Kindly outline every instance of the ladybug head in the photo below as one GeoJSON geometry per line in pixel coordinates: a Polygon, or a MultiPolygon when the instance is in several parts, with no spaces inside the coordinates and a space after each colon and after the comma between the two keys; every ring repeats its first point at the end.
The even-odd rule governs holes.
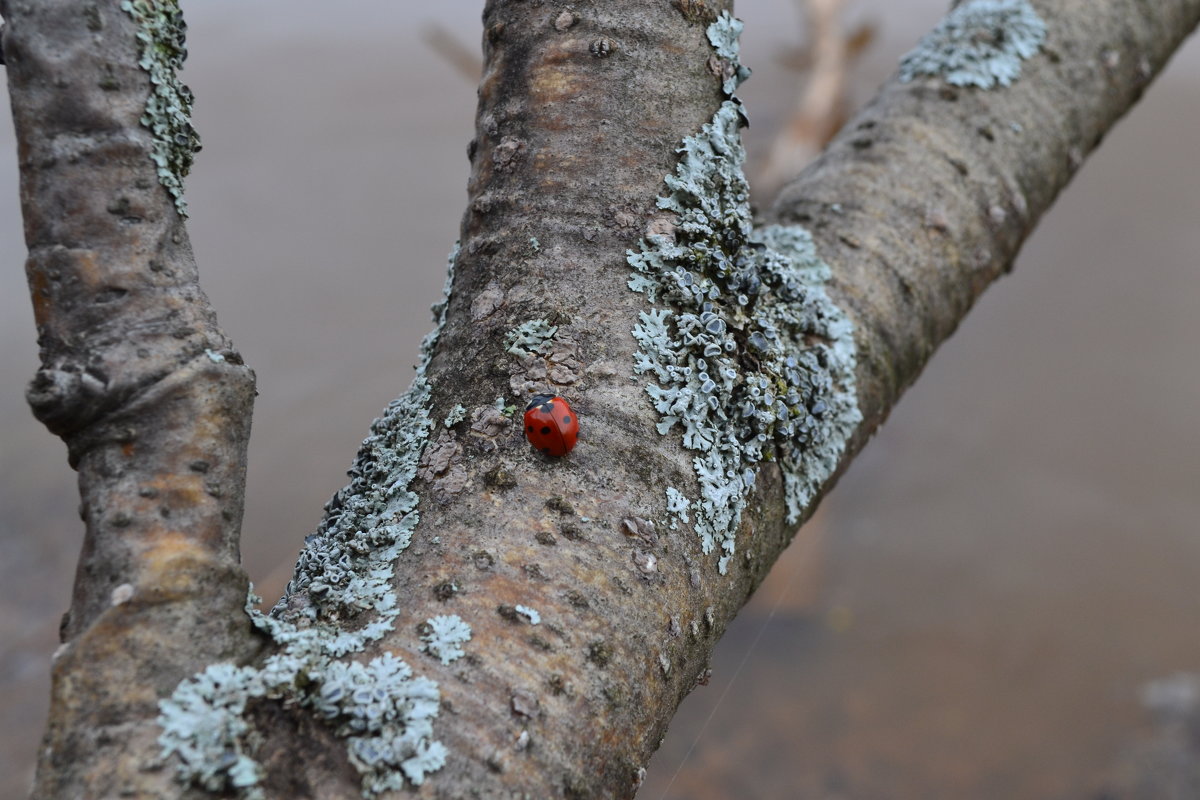
{"type": "Polygon", "coordinates": [[[528,411],[538,406],[552,401],[556,395],[550,394],[536,394],[531,400],[525,409],[528,411]]]}

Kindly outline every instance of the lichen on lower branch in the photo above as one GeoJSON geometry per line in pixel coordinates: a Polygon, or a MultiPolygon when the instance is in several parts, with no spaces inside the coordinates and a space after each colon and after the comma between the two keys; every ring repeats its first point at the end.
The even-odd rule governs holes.
{"type": "MultiPolygon", "coordinates": [[[[692,461],[700,496],[690,499],[676,487],[668,487],[666,500],[672,528],[692,523],[706,554],[719,549],[718,569],[725,574],[735,549],[735,536],[762,463],[777,462],[783,471],[789,522],[796,522],[839,461],[849,437],[861,420],[855,388],[855,348],[850,321],[823,290],[831,269],[818,257],[810,235],[799,226],[753,228],[740,134],[743,115],[739,101],[727,99],[700,132],[683,140],[678,168],[664,179],[669,193],[658,199],[658,207],[674,216],[670,225],[659,225],[627,259],[634,270],[629,288],[645,293],[654,307],[642,314],[632,333],[638,345],[634,371],[653,377],[646,389],[659,416],[658,433],[682,430],[682,446],[696,453],[692,461]]],[[[717,54],[735,61],[726,73],[745,74],[736,64],[738,26],[725,13],[708,30],[717,54]]]]}
{"type": "MultiPolygon", "coordinates": [[[[347,740],[347,757],[361,774],[364,796],[418,784],[444,764],[447,749],[432,736],[441,698],[436,682],[415,674],[410,664],[386,652],[364,663],[348,657],[392,631],[401,609],[391,585],[395,562],[411,542],[418,520],[418,497],[409,487],[435,424],[430,412],[431,388],[425,373],[443,324],[457,250],[451,256],[443,301],[433,307],[436,327],[422,344],[422,358],[410,390],[387,407],[360,449],[350,473],[351,480],[326,506],[323,522],[309,537],[284,596],[267,616],[246,604],[254,624],[272,638],[279,649],[259,666],[214,665],[179,685],[171,697],[160,702],[163,757],[176,757],[179,780],[215,792],[234,792],[245,800],[262,798],[263,770],[253,757],[255,743],[264,737],[253,729],[247,712],[256,702],[273,702],[314,714],[347,740]]],[[[410,647],[446,664],[460,656],[471,635],[470,625],[457,617],[437,617],[427,623],[429,632],[410,647]]]]}

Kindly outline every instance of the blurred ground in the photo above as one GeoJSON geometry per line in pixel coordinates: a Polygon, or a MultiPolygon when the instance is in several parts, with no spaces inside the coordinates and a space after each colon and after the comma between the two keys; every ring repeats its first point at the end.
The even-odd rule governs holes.
{"type": "MultiPolygon", "coordinates": [[[[1013,275],[993,288],[913,388],[722,643],[711,683],[688,698],[650,769],[640,797],[892,800],[951,798],[1132,798],[1129,774],[1155,762],[1164,735],[1138,701],[1146,682],[1200,669],[1200,500],[1195,492],[1200,474],[1200,374],[1193,347],[1200,337],[1200,234],[1195,132],[1200,124],[1200,46],[1193,42],[1098,151],[1025,249],[1013,275]]],[[[464,204],[475,90],[419,41],[423,21],[436,19],[469,44],[478,38],[478,2],[463,0],[421,6],[362,0],[331,6],[311,0],[210,1],[188,7],[192,56],[185,76],[198,95],[197,123],[206,144],[188,186],[192,234],[206,289],[260,381],[243,548],[248,569],[268,597],[278,593],[296,552],[377,412],[406,386],[464,204]]],[[[45,715],[48,667],[80,540],[74,484],[62,446],[33,421],[21,395],[36,366],[36,341],[21,269],[23,260],[10,125],[0,124],[0,654],[0,797],[19,797],[26,787],[45,715]]],[[[759,153],[786,103],[788,76],[772,69],[771,55],[797,31],[796,12],[784,0],[742,0],[745,59],[758,73],[744,91],[753,121],[748,144],[759,153]]],[[[942,0],[858,3],[881,33],[855,77],[861,101],[945,7],[942,0]]]]}

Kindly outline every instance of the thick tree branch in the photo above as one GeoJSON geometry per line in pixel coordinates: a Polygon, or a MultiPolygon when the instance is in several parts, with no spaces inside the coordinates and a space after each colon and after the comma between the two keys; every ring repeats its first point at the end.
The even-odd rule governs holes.
{"type": "MultiPolygon", "coordinates": [[[[219,790],[261,790],[269,796],[356,796],[361,788],[418,788],[423,796],[629,796],[676,706],[701,676],[717,638],[790,539],[784,472],[763,461],[719,570],[684,516],[666,513],[666,488],[702,500],[690,449],[652,432],[660,422],[633,367],[641,345],[630,332],[651,304],[627,287],[630,251],[644,242],[688,242],[679,217],[656,202],[679,161],[678,144],[707,123],[723,169],[736,168],[736,107],[724,98],[737,67],[711,30],[723,5],[692,0],[657,3],[614,0],[588,9],[491,1],[484,14],[486,52],[468,208],[444,325],[413,389],[376,423],[345,489],[331,503],[273,617],[256,620],[276,641],[258,656],[238,610],[244,584],[233,563],[250,383],[204,304],[172,198],[157,181],[150,133],[138,126],[148,89],[129,16],[109,5],[94,19],[63,1],[2,9],[12,25],[3,42],[19,135],[31,278],[47,366],[34,398],[43,418],[66,437],[81,471],[90,542],[72,615],[73,642],[56,667],[56,698],[38,793],[161,796],[179,764],[186,779],[219,790]],[[567,459],[549,460],[530,450],[504,409],[549,386],[568,397],[582,419],[582,442],[567,459]],[[159,725],[169,728],[170,770],[157,762],[159,725]],[[202,585],[220,587],[217,601],[192,601],[202,585]],[[164,518],[156,500],[166,491],[179,501],[164,518]],[[217,719],[211,750],[198,732],[217,719]],[[122,750],[102,742],[120,727],[122,750]],[[170,696],[156,722],[152,704],[170,696]],[[210,664],[196,681],[179,678],[210,664]]],[[[1049,35],[1013,87],[992,91],[951,87],[938,76],[888,84],[814,165],[785,191],[771,219],[807,226],[834,273],[829,293],[856,324],[858,403],[864,417],[836,468],[814,478],[825,491],[986,285],[1008,268],[1021,242],[1081,161],[1200,19],[1200,0],[1038,2],[1049,35]]],[[[715,231],[716,249],[734,260],[765,249],[734,226],[715,231]]],[[[748,375],[767,357],[748,334],[737,351],[748,375]]]]}

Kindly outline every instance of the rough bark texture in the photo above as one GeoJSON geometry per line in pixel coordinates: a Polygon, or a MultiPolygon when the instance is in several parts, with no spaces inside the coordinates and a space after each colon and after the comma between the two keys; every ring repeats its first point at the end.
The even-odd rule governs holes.
{"type": "MultiPolygon", "coordinates": [[[[690,18],[669,3],[614,2],[569,12],[560,6],[492,2],[484,13],[486,65],[481,87],[469,202],[446,329],[432,366],[435,420],[459,401],[470,410],[490,406],[498,395],[524,409],[525,398],[549,385],[570,400],[583,424],[579,446],[563,460],[544,459],[526,445],[519,423],[506,425],[493,437],[472,432],[453,438],[453,463],[424,490],[426,535],[440,539],[403,569],[399,585],[415,620],[450,611],[472,622],[478,646],[470,664],[444,670],[443,696],[468,725],[448,728],[443,739],[452,753],[446,780],[431,783],[447,796],[502,795],[620,796],[632,793],[639,769],[658,746],[671,709],[692,689],[721,630],[740,606],[757,574],[750,569],[721,582],[690,532],[643,531],[636,520],[662,517],[664,480],[683,486],[691,481],[690,453],[655,441],[655,416],[640,384],[630,381],[635,346],[629,331],[646,299],[628,290],[625,252],[644,236],[681,139],[710,120],[721,94],[704,31],[720,5],[690,18]],[[558,326],[549,362],[525,362],[506,351],[506,332],[534,318],[558,326]],[[536,628],[497,611],[519,603],[536,609],[544,622],[536,628]],[[453,599],[441,600],[430,590],[448,580],[459,588],[453,599]],[[639,552],[656,554],[658,570],[647,574],[636,562],[639,552]],[[517,696],[535,698],[529,714],[513,710],[517,696]],[[680,634],[698,620],[701,636],[674,635],[680,634]],[[517,747],[524,729],[531,735],[528,747],[517,747]]],[[[781,547],[783,534],[776,518],[773,535],[781,547]]],[[[763,506],[778,519],[780,504],[763,506]]]]}
{"type": "MultiPolygon", "coordinates": [[[[633,326],[646,298],[628,290],[626,254],[659,221],[654,207],[681,141],[710,119],[723,96],[704,29],[724,6],[697,0],[613,1],[595,5],[489,2],[484,14],[486,56],[467,214],[447,322],[429,370],[435,431],[414,489],[421,494],[421,526],[395,569],[402,610],[394,629],[365,653],[393,652],[441,685],[441,713],[434,726],[450,757],[416,792],[436,797],[630,797],[676,706],[702,676],[716,640],[789,540],[778,469],[764,468],[726,577],[689,530],[668,530],[662,515],[665,486],[694,487],[690,454],[657,433],[641,380],[633,380],[633,326]],[[566,460],[548,460],[529,450],[518,425],[489,410],[498,395],[514,403],[549,384],[569,399],[582,419],[580,444],[566,460]],[[420,651],[419,624],[440,614],[457,614],[474,630],[465,658],[446,666],[420,651]],[[510,354],[505,335],[521,323],[542,318],[559,327],[551,354],[530,361],[510,354]],[[461,403],[471,423],[441,424],[461,403]],[[538,610],[540,625],[514,610],[518,604],[538,610]]],[[[37,413],[67,440],[80,471],[88,535],[64,656],[58,659],[48,747],[39,772],[38,796],[162,796],[171,790],[170,770],[157,767],[153,707],[186,674],[215,661],[249,662],[256,648],[240,612],[245,580],[236,567],[236,532],[252,380],[212,321],[171,198],[155,180],[148,135],[138,124],[147,90],[128,19],[112,2],[86,14],[70,2],[10,3],[4,49],[19,136],[31,279],[46,366],[33,391],[37,413]]],[[[859,402],[865,418],[843,463],[847,463],[989,282],[1005,272],[1038,218],[1112,123],[1129,107],[1200,17],[1200,0],[1076,0],[1037,3],[1050,28],[1046,44],[1013,87],[999,91],[952,88],[937,78],[888,83],[819,160],[784,192],[772,216],[810,227],[834,273],[833,293],[857,324],[859,402]]],[[[338,740],[305,710],[265,701],[251,711],[266,739],[257,752],[268,797],[357,796],[359,785],[338,740]]]]}
{"type": "Polygon", "coordinates": [[[224,335],[201,289],[183,222],[156,173],[150,132],[139,123],[151,88],[150,76],[140,67],[135,20],[115,3],[37,2],[0,3],[7,24],[3,44],[19,152],[27,263],[42,364],[27,393],[35,414],[67,443],[70,462],[77,469],[86,531],[70,609],[62,624],[63,646],[55,657],[51,716],[38,774],[39,796],[115,796],[125,789],[148,794],[172,787],[167,773],[147,777],[139,766],[155,756],[157,702],[182,679],[213,660],[247,657],[253,644],[240,613],[247,587],[237,552],[254,380],[224,335]]]}

